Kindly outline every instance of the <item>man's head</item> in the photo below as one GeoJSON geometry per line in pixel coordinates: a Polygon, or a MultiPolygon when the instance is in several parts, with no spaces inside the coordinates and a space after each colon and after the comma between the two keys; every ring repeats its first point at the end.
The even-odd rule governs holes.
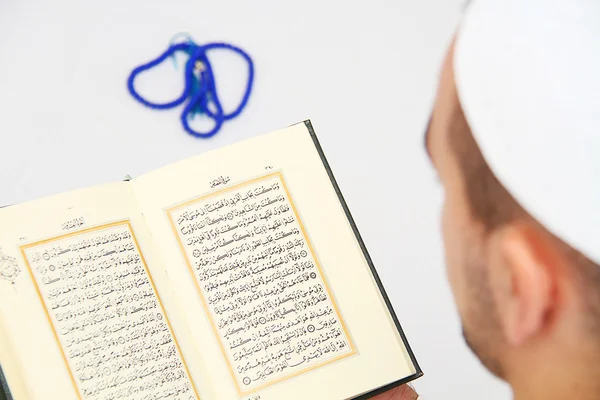
{"type": "MultiPolygon", "coordinates": [[[[523,208],[490,167],[472,130],[473,124],[482,129],[486,127],[479,115],[465,116],[464,97],[457,86],[455,42],[451,46],[442,70],[436,102],[426,137],[426,146],[444,189],[443,229],[446,251],[447,273],[462,320],[465,337],[470,346],[488,368],[497,375],[510,380],[512,375],[523,373],[529,368],[543,368],[565,354],[596,357],[600,350],[600,267],[548,229],[545,222],[552,219],[552,213],[539,213],[546,220],[540,221],[523,208]]],[[[523,169],[524,176],[545,178],[541,174],[554,172],[546,165],[536,165],[537,148],[530,148],[529,160],[519,157],[521,149],[515,149],[515,163],[530,162],[532,171],[523,169]]],[[[493,134],[502,135],[502,129],[511,126],[510,115],[494,115],[493,134]]],[[[578,156],[556,154],[558,164],[578,156]]],[[[491,112],[497,104],[492,99],[483,112],[491,112]]],[[[508,108],[497,106],[495,114],[509,112],[508,108]]],[[[600,181],[600,168],[597,182],[585,182],[579,185],[599,185],[600,181]]],[[[503,174],[509,184],[518,179],[508,174],[503,174]]],[[[563,206],[577,208],[577,198],[563,206]]],[[[515,71],[499,71],[499,75],[505,72],[508,80],[515,71]]],[[[529,146],[528,139],[524,134],[522,146],[529,146]]],[[[524,3],[541,3],[535,0],[523,0],[524,3]]],[[[525,196],[525,200],[536,199],[535,195],[525,196]]],[[[568,215],[578,213],[571,210],[563,210],[568,215]]],[[[510,69],[514,62],[508,61],[505,67],[510,69]]],[[[500,173],[515,166],[503,169],[500,162],[500,173]]],[[[532,187],[540,182],[531,180],[532,187]]],[[[561,184],[561,177],[557,177],[556,183],[561,184]]],[[[564,136],[574,133],[565,130],[564,136]]],[[[479,0],[489,3],[495,0],[479,0]]],[[[505,2],[516,4],[514,0],[505,2]]]]}

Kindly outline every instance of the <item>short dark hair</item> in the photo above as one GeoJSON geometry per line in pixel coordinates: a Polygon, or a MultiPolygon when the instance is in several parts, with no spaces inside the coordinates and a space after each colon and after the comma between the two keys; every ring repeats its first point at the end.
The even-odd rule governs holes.
{"type": "Polygon", "coordinates": [[[465,189],[471,211],[473,215],[483,226],[486,231],[492,231],[517,219],[526,217],[527,213],[517,202],[497,179],[486,162],[472,134],[461,107],[456,107],[452,119],[449,136],[452,149],[456,156],[465,182],[465,189]]]}
{"type": "MultiPolygon", "coordinates": [[[[457,159],[459,167],[464,179],[464,185],[469,208],[473,218],[481,224],[485,232],[489,233],[507,224],[526,218],[533,219],[502,185],[491,170],[474,138],[462,109],[459,104],[454,111],[449,131],[450,146],[457,159]]],[[[596,329],[596,334],[600,328],[600,266],[596,264],[561,240],[552,235],[557,245],[564,253],[567,259],[576,269],[576,274],[587,288],[590,317],[589,321],[596,329]]]]}

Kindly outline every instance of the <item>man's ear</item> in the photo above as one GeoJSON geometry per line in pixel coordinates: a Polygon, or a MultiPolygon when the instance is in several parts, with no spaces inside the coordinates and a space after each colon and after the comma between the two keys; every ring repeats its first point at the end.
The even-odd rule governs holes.
{"type": "Polygon", "coordinates": [[[519,347],[543,331],[548,321],[548,316],[556,306],[556,292],[560,271],[559,265],[563,262],[563,256],[556,248],[547,234],[531,224],[522,223],[509,225],[494,232],[490,238],[490,283],[497,306],[500,320],[504,334],[509,344],[519,347]]]}

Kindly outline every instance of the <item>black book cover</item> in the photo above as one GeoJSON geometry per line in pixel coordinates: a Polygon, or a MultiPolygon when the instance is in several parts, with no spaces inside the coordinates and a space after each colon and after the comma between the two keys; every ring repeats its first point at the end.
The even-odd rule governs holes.
{"type": "Polygon", "coordinates": [[[371,272],[376,282],[390,314],[406,349],[415,368],[416,373],[412,375],[365,394],[358,396],[352,400],[365,400],[392,389],[412,381],[422,376],[423,373],[417,361],[404,333],[396,314],[375,268],[372,260],[368,252],[365,244],[359,232],[352,216],[334,176],[331,168],[324,154],[310,120],[306,120],[304,123],[310,134],[319,155],[327,172],[333,187],[337,195],[362,251],[369,266],[371,272]]]}

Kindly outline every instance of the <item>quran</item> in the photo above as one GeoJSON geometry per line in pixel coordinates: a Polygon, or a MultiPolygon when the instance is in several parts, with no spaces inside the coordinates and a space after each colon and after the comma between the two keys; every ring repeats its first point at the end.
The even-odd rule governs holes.
{"type": "Polygon", "coordinates": [[[0,366],[13,399],[268,400],[319,400],[366,399],[423,375],[395,314],[326,159],[309,120],[287,128],[193,157],[126,181],[90,187],[0,209],[0,366]]]}

